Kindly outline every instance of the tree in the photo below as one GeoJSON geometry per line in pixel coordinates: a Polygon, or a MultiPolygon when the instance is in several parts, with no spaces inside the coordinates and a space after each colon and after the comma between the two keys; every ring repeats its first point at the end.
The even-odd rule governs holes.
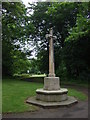
{"type": "Polygon", "coordinates": [[[28,72],[26,71],[30,69],[30,61],[27,59],[26,54],[26,53],[21,52],[23,51],[15,50],[14,53],[13,57],[13,61],[12,66],[13,66],[12,70],[13,74],[17,74],[26,73],[28,72]]]}
{"type": "Polygon", "coordinates": [[[89,56],[89,52],[88,52],[90,47],[89,36],[90,38],[89,31],[90,31],[88,25],[89,27],[90,22],[89,21],[89,7],[90,3],[74,3],[62,2],[58,3],[46,2],[39,2],[35,4],[30,4],[30,6],[26,9],[24,5],[21,3],[3,3],[2,12],[2,28],[3,26],[2,32],[3,32],[2,36],[3,42],[2,40],[3,50],[3,69],[4,73],[12,75],[14,71],[13,67],[19,66],[20,69],[15,69],[20,72],[21,68],[26,71],[28,65],[32,66],[31,67],[30,70],[35,72],[40,71],[43,73],[48,73],[48,64],[49,42],[50,41],[46,40],[45,36],[49,31],[49,27],[53,27],[54,31],[54,35],[56,35],[58,39],[54,41],[55,60],[55,64],[56,74],[60,77],[62,72],[62,77],[67,74],[69,75],[78,77],[86,75],[87,77],[90,69],[89,59],[90,60],[89,56]],[[26,42],[29,42],[29,44],[33,43],[33,45],[37,53],[37,60],[32,60],[29,65],[29,63],[27,60],[26,56],[27,54],[31,55],[31,51],[28,49],[26,49],[22,51],[20,48],[24,46],[26,42]],[[33,11],[33,14],[30,13],[30,11],[33,11]],[[22,67],[26,65],[25,69],[22,67]],[[19,65],[22,64],[21,66],[19,65]]]}
{"type": "Polygon", "coordinates": [[[89,58],[90,54],[89,52],[90,50],[90,40],[89,42],[90,37],[89,33],[90,29],[88,27],[90,23],[90,20],[87,18],[84,17],[86,16],[78,15],[77,19],[76,26],[72,28],[71,32],[70,30],[70,35],[66,38],[65,42],[64,53],[63,53],[66,64],[68,71],[68,72],[72,77],[72,75],[78,77],[82,77],[82,76],[87,79],[88,79],[88,77],[90,69],[90,63],[89,65],[90,56],[89,58]]]}
{"type": "Polygon", "coordinates": [[[90,28],[88,27],[90,23],[90,21],[88,13],[89,8],[89,4],[83,4],[85,5],[84,8],[86,8],[82,11],[84,12],[80,11],[80,12],[77,16],[76,25],[72,28],[69,30],[69,35],[66,39],[65,42],[65,46],[63,50],[63,57],[67,67],[68,73],[69,75],[82,78],[83,79],[89,79],[90,63],[89,65],[90,57],[89,58],[90,54],[90,52],[89,54],[90,48],[90,43],[89,38],[90,40],[90,33],[89,35],[90,28]]]}
{"type": "Polygon", "coordinates": [[[34,12],[33,13],[31,16],[31,20],[36,29],[35,30],[35,34],[36,35],[32,36],[34,40],[34,42],[37,48],[37,53],[39,58],[40,64],[41,62],[40,66],[43,66],[39,68],[45,68],[44,72],[47,71],[47,70],[42,61],[42,57],[45,61],[46,60],[46,64],[48,64],[48,59],[46,59],[46,58],[46,54],[48,58],[48,50],[49,52],[48,47],[48,40],[46,40],[45,35],[46,35],[48,31],[49,33],[49,28],[52,27],[54,28],[54,35],[56,35],[58,39],[55,42],[54,40],[54,45],[56,50],[55,51],[58,49],[59,53],[55,52],[55,57],[58,56],[58,60],[55,64],[57,70],[59,65],[60,62],[59,62],[61,58],[60,57],[62,56],[58,55],[61,53],[62,48],[64,45],[64,41],[65,39],[68,35],[68,29],[73,26],[75,25],[76,21],[77,13],[79,13],[79,3],[66,3],[68,2],[64,3],[65,2],[61,3],[53,3],[49,2],[43,3],[38,2],[36,5],[30,5],[29,11],[31,9],[33,9],[34,12]],[[41,54],[41,58],[40,56],[41,54]]]}
{"type": "Polygon", "coordinates": [[[30,74],[38,74],[39,70],[37,63],[37,60],[33,58],[33,59],[30,60],[30,63],[29,68],[30,74]]]}
{"type": "Polygon", "coordinates": [[[27,41],[31,39],[29,38],[31,31],[33,34],[33,30],[34,28],[32,24],[33,23],[29,23],[29,19],[28,18],[26,9],[24,5],[20,2],[3,2],[2,5],[2,62],[3,74],[8,75],[12,75],[13,73],[13,62],[15,61],[14,58],[14,54],[16,54],[15,52],[16,48],[17,50],[21,50],[22,45],[25,45],[25,41],[27,41]]]}
{"type": "Polygon", "coordinates": [[[48,59],[46,58],[46,54],[48,58],[48,42],[45,37],[45,34],[48,32],[49,28],[53,26],[54,32],[54,36],[55,34],[58,38],[54,43],[55,59],[55,63],[56,73],[57,73],[59,77],[60,72],[64,71],[69,75],[79,77],[80,75],[81,74],[86,72],[87,74],[87,68],[89,71],[90,67],[86,67],[90,64],[88,63],[89,59],[88,55],[89,51],[89,34],[88,29],[89,23],[88,15],[89,17],[89,3],[73,3],[64,2],[60,3],[38,3],[35,5],[31,5],[30,9],[33,9],[33,14],[31,17],[32,22],[34,25],[36,29],[35,31],[35,35],[33,36],[35,45],[37,46],[37,58],[39,62],[40,70],[44,72],[48,71],[47,70],[48,59]],[[85,38],[86,40],[86,41],[84,40],[85,38]],[[88,53],[86,52],[87,50],[88,52],[88,53]],[[83,52],[82,50],[83,48],[83,52]]]}

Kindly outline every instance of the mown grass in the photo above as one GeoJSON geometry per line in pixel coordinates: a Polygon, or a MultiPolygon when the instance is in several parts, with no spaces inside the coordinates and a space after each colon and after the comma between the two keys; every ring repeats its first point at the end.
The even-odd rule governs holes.
{"type": "Polygon", "coordinates": [[[82,100],[83,101],[87,99],[88,98],[87,95],[86,95],[83,93],[74,89],[68,88],[68,94],[69,96],[73,96],[77,98],[78,100],[82,100]]]}
{"type": "MultiPolygon", "coordinates": [[[[28,82],[20,80],[12,79],[3,79],[2,82],[2,111],[3,113],[12,112],[19,112],[30,111],[34,111],[39,109],[39,108],[33,105],[29,105],[25,103],[26,98],[30,97],[31,96],[35,96],[36,94],[36,92],[35,92],[37,88],[42,88],[43,86],[43,84],[41,83],[28,82]]],[[[87,96],[81,92],[78,91],[74,89],[69,89],[69,91],[68,95],[73,96],[74,96],[80,100],[86,100],[87,98],[87,96]]]]}
{"type": "Polygon", "coordinates": [[[38,83],[36,84],[28,82],[20,81],[21,80],[8,79],[4,79],[2,82],[2,111],[5,112],[18,112],[29,111],[33,111],[38,109],[38,107],[31,105],[27,105],[25,102],[26,98],[30,96],[34,96],[35,94],[35,90],[38,88],[43,86],[43,85],[39,83],[38,85],[38,83]]]}

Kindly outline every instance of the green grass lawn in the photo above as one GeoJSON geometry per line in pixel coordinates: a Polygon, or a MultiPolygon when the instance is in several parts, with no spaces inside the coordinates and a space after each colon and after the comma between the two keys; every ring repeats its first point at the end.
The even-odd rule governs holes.
{"type": "MultiPolygon", "coordinates": [[[[30,104],[30,105],[25,103],[25,101],[28,97],[33,96],[37,95],[36,94],[35,92],[37,88],[42,88],[43,86],[43,84],[41,83],[36,83],[23,81],[19,80],[11,79],[3,79],[2,82],[2,109],[3,113],[14,112],[19,112],[30,111],[34,111],[39,109],[39,108],[35,106],[30,104]]],[[[81,92],[78,91],[74,89],[68,89],[69,91],[68,95],[70,96],[74,96],[80,100],[86,100],[87,98],[87,96],[81,92]]]]}

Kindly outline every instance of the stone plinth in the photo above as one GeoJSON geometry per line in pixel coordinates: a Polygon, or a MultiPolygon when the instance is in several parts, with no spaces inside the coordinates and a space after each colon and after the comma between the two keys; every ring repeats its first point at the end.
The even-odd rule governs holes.
{"type": "Polygon", "coordinates": [[[26,100],[27,103],[39,106],[46,108],[59,107],[68,106],[72,106],[70,105],[74,104],[78,102],[75,97],[68,96],[68,99],[64,101],[56,102],[51,102],[41,101],[36,99],[36,95],[35,97],[31,97],[26,100]]]}
{"type": "Polygon", "coordinates": [[[68,90],[64,88],[59,89],[61,90],[52,90],[52,91],[41,89],[37,89],[36,92],[36,99],[41,101],[54,102],[62,101],[67,100],[68,97],[67,96],[68,90]]]}
{"type": "Polygon", "coordinates": [[[44,88],[42,89],[47,90],[51,90],[49,91],[56,90],[60,90],[60,85],[59,81],[60,83],[59,77],[45,77],[44,80],[44,88]]]}
{"type": "Polygon", "coordinates": [[[36,95],[35,97],[31,97],[26,100],[26,102],[32,104],[48,108],[49,107],[53,107],[68,106],[78,102],[75,97],[71,97],[67,95],[68,91],[66,88],[60,88],[59,77],[45,77],[44,80],[44,87],[36,90],[36,95]]]}

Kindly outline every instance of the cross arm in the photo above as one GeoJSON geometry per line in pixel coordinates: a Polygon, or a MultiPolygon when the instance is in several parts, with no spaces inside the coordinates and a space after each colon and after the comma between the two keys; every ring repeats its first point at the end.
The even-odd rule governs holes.
{"type": "Polygon", "coordinates": [[[46,34],[46,39],[51,38],[51,37],[55,39],[57,39],[57,37],[55,36],[50,35],[52,34],[46,34]]]}

